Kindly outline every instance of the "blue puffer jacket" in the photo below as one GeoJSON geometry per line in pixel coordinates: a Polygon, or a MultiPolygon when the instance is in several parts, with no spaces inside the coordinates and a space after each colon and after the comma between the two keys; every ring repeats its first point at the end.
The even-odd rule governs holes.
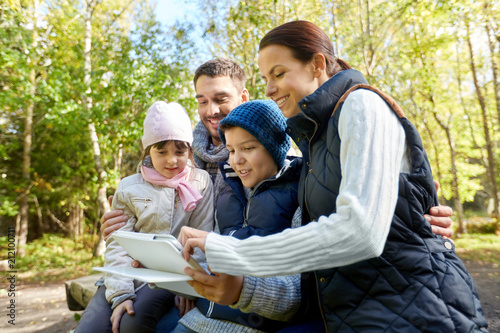
{"type": "MultiPolygon", "coordinates": [[[[400,120],[405,132],[408,146],[411,151],[412,173],[400,174],[399,187],[399,196],[389,235],[383,252],[380,257],[337,268],[318,271],[304,277],[304,309],[314,309],[315,299],[306,300],[307,296],[315,297],[319,292],[321,312],[327,332],[486,332],[486,324],[473,282],[462,263],[455,254],[453,243],[433,234],[429,223],[422,217],[431,207],[437,205],[437,198],[430,167],[418,133],[412,124],[399,113],[400,120]]],[[[340,139],[337,126],[343,102],[340,98],[350,88],[362,83],[360,88],[373,90],[358,71],[346,70],[337,74],[319,88],[316,92],[299,102],[302,112],[288,120],[289,133],[302,151],[306,165],[301,175],[299,199],[305,218],[304,223],[336,211],[335,203],[341,181],[340,164],[340,139]],[[338,103],[337,108],[332,117],[332,112],[338,103]]],[[[399,107],[388,97],[377,91],[394,111],[400,111],[399,107]]]]}
{"type": "MultiPolygon", "coordinates": [[[[263,236],[280,232],[287,228],[290,228],[294,214],[299,206],[297,194],[298,182],[302,165],[301,158],[289,157],[287,162],[277,175],[265,180],[257,185],[254,189],[249,192],[249,197],[247,201],[244,187],[234,171],[227,163],[219,163],[222,175],[228,186],[222,192],[218,198],[216,216],[219,229],[221,234],[228,235],[241,239],[247,238],[253,235],[263,236]]],[[[244,313],[236,309],[216,304],[205,299],[198,298],[196,306],[206,317],[234,322],[243,325],[267,332],[276,331],[286,326],[286,322],[275,321],[253,313],[244,313]]]]}

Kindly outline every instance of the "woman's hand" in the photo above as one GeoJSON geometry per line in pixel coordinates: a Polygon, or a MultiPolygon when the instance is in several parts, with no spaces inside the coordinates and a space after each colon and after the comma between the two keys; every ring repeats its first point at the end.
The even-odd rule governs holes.
{"type": "MultiPolygon", "coordinates": [[[[112,233],[125,225],[128,219],[128,216],[124,214],[123,210],[114,210],[104,214],[101,218],[100,222],[101,224],[100,230],[105,240],[107,240],[112,233]]],[[[112,200],[114,196],[110,196],[108,199],[111,205],[112,200]]]]}
{"type": "Polygon", "coordinates": [[[204,231],[185,226],[181,228],[181,230],[178,239],[184,247],[183,251],[183,255],[186,261],[189,260],[190,255],[194,254],[194,248],[198,247],[205,253],[205,241],[207,236],[209,232],[204,231]]]}
{"type": "Polygon", "coordinates": [[[176,295],[175,298],[175,305],[179,310],[179,316],[182,317],[192,309],[196,306],[195,305],[196,300],[191,300],[186,298],[182,296],[176,295]]]}
{"type": "Polygon", "coordinates": [[[115,333],[119,333],[120,329],[119,331],[120,322],[124,313],[126,312],[131,316],[135,314],[133,306],[133,301],[131,300],[125,300],[117,306],[115,307],[111,316],[110,320],[112,324],[112,332],[115,333]]]}
{"type": "MultiPolygon", "coordinates": [[[[453,235],[453,230],[451,229],[452,223],[451,217],[453,213],[452,207],[444,206],[438,206],[430,208],[430,215],[427,214],[423,216],[431,223],[432,232],[445,238],[451,238],[453,235]]],[[[436,181],[434,181],[437,191],[439,188],[439,183],[436,181]]]]}
{"type": "Polygon", "coordinates": [[[219,273],[214,273],[214,275],[210,275],[205,272],[194,270],[190,268],[187,268],[183,271],[188,275],[193,278],[193,280],[187,281],[194,289],[197,293],[211,301],[223,305],[228,305],[236,303],[239,299],[243,286],[244,276],[235,276],[219,273]]]}

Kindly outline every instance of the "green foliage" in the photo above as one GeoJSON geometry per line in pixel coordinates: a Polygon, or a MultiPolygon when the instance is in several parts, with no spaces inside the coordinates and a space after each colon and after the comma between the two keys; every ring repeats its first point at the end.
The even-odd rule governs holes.
{"type": "Polygon", "coordinates": [[[93,225],[101,213],[96,200],[98,184],[88,126],[90,120],[95,124],[105,177],[111,193],[121,177],[134,173],[140,154],[140,141],[142,134],[142,122],[148,107],[156,100],[178,101],[188,109],[191,115],[195,114],[195,103],[192,97],[191,78],[187,62],[180,61],[188,50],[189,40],[180,32],[172,38],[175,28],[164,29],[156,19],[149,1],[131,2],[127,0],[98,2],[93,12],[92,23],[92,68],[90,89],[93,105],[91,110],[85,109],[84,60],[84,22],[83,3],[78,0],[58,0],[49,2],[41,1],[40,18],[37,30],[39,35],[37,48],[31,48],[34,17],[33,3],[13,1],[0,5],[0,99],[2,110],[0,117],[0,174],[2,185],[0,189],[0,213],[13,223],[19,194],[28,188],[30,200],[30,231],[42,231],[36,224],[44,225],[45,230],[61,230],[61,224],[67,226],[72,207],[78,205],[86,210],[83,221],[93,225]],[[31,183],[26,183],[22,177],[23,164],[24,116],[26,108],[31,100],[35,100],[31,162],[31,183]],[[35,95],[28,94],[30,86],[29,74],[32,68],[36,68],[37,88],[35,95]],[[53,217],[62,222],[56,225],[53,217]],[[176,37],[183,41],[177,44],[176,37]]]}
{"type": "Polygon", "coordinates": [[[34,18],[33,2],[10,0],[0,3],[0,183],[0,214],[4,222],[13,223],[18,209],[20,193],[29,190],[30,216],[30,232],[61,231],[67,226],[72,207],[78,206],[84,209],[84,230],[93,229],[101,215],[96,198],[98,177],[88,130],[89,121],[95,124],[105,174],[104,179],[110,194],[121,178],[134,172],[141,150],[142,123],[147,109],[156,100],[179,101],[188,111],[193,120],[197,118],[192,81],[193,70],[208,56],[232,58],[244,67],[251,98],[265,98],[264,85],[257,66],[259,40],[273,27],[291,20],[303,19],[318,24],[330,37],[339,56],[366,75],[370,83],[392,94],[420,132],[436,178],[441,184],[440,194],[446,201],[481,202],[492,196],[491,181],[487,175],[486,143],[480,106],[473,81],[465,27],[469,24],[479,88],[484,97],[497,166],[500,171],[500,108],[497,104],[498,80],[494,80],[493,66],[500,67],[500,41],[491,34],[491,51],[486,36],[486,27],[498,35],[500,12],[498,1],[491,2],[394,0],[390,1],[301,1],[279,0],[237,1],[212,1],[184,0],[199,3],[200,11],[194,20],[167,24],[157,20],[150,1],[106,0],[97,2],[92,19],[92,68],[89,95],[94,103],[90,111],[85,108],[86,88],[84,82],[84,2],[80,0],[41,1],[40,20],[36,26],[38,47],[33,47],[34,18]],[[30,182],[25,181],[22,176],[25,116],[27,105],[35,101],[33,121],[30,182]],[[31,70],[35,71],[37,88],[35,94],[30,93],[31,84],[29,76],[31,70]],[[202,39],[193,40],[193,31],[202,29],[202,39]],[[458,180],[458,197],[453,188],[454,177],[458,180]],[[56,217],[62,224],[54,223],[56,217]]]}
{"type": "Polygon", "coordinates": [[[473,234],[495,234],[497,226],[497,224],[494,219],[486,217],[474,216],[467,219],[467,232],[473,234]]]}
{"type": "Polygon", "coordinates": [[[9,201],[4,198],[4,202],[3,200],[0,207],[0,216],[16,216],[18,213],[18,208],[14,202],[9,201]]]}

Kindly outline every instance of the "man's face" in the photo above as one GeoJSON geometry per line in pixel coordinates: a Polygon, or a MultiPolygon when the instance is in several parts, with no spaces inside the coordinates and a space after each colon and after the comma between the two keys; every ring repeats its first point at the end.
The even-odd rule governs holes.
{"type": "Polygon", "coordinates": [[[233,82],[229,76],[223,76],[211,77],[203,75],[198,78],[195,86],[196,94],[196,99],[198,103],[198,111],[201,120],[209,132],[212,139],[212,143],[217,146],[221,143],[218,132],[218,126],[220,121],[225,117],[236,107],[249,99],[249,95],[246,88],[240,91],[235,86],[233,82]]]}

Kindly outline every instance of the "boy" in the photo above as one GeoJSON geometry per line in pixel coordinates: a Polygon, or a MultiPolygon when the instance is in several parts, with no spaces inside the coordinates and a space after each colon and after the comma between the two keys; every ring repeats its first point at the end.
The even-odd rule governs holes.
{"type": "MultiPolygon", "coordinates": [[[[216,216],[220,233],[242,239],[255,235],[263,236],[279,232],[292,226],[292,220],[297,222],[296,226],[300,225],[300,210],[294,218],[298,208],[297,189],[302,160],[298,157],[291,161],[286,159],[286,155],[290,148],[290,140],[286,133],[286,120],[274,101],[253,101],[240,105],[221,121],[219,127],[219,136],[229,151],[229,163],[220,163],[221,172],[228,186],[221,194],[217,202],[216,216]]],[[[263,309],[260,313],[266,317],[253,313],[245,313],[229,307],[216,304],[205,299],[198,299],[196,307],[180,319],[179,326],[172,332],[180,332],[186,329],[198,332],[222,331],[227,332],[240,332],[245,325],[245,332],[274,331],[286,326],[285,320],[290,319],[297,309],[300,302],[300,275],[266,278],[267,290],[275,290],[277,295],[269,295],[270,299],[279,300],[279,305],[269,303],[268,309],[263,309]],[[285,295],[278,291],[285,286],[296,289],[296,293],[285,295]],[[281,320],[272,320],[267,318],[278,318],[281,320]]],[[[239,308],[245,308],[239,304],[239,308]]]]}

